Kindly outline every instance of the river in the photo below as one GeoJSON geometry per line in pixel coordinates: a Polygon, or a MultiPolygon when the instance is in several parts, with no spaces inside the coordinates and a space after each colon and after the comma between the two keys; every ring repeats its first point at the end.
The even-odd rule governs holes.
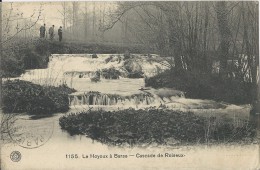
{"type": "MultiPolygon", "coordinates": [[[[227,169],[246,169],[249,167],[256,167],[259,162],[259,146],[256,144],[247,145],[243,146],[238,144],[230,145],[216,145],[210,146],[204,145],[182,146],[161,146],[153,144],[148,147],[113,146],[109,146],[93,140],[83,135],[76,135],[72,136],[67,132],[62,130],[59,125],[59,118],[65,113],[59,113],[47,117],[39,118],[31,117],[25,114],[15,116],[16,120],[13,128],[17,127],[18,131],[23,131],[29,134],[24,141],[15,142],[21,133],[17,137],[13,134],[11,142],[4,143],[1,148],[1,156],[4,169],[16,170],[21,168],[30,170],[39,167],[46,169],[150,169],[198,169],[202,170],[215,169],[223,169],[223,165],[227,169]],[[21,161],[14,163],[10,160],[10,153],[15,150],[19,151],[22,156],[21,161]],[[38,134],[42,134],[42,142],[37,143],[33,140],[38,134]],[[157,158],[141,158],[151,154],[155,154],[157,158]],[[108,158],[98,158],[97,155],[107,155],[108,158]],[[166,155],[179,155],[179,157],[170,157],[166,155]],[[89,157],[94,154],[93,158],[89,157]],[[161,157],[157,156],[164,155],[161,157]]],[[[92,91],[96,91],[107,94],[115,94],[124,96],[143,93],[139,89],[144,87],[144,78],[132,79],[120,77],[120,79],[112,80],[103,79],[99,82],[91,82],[89,79],[96,70],[109,67],[120,68],[123,64],[116,60],[108,63],[103,62],[110,55],[102,55],[97,59],[91,59],[89,55],[80,56],[66,55],[51,55],[48,69],[29,70],[18,79],[25,80],[44,85],[58,85],[64,83],[80,92],[92,91]],[[83,74],[86,76],[80,79],[79,74],[83,74]]],[[[184,110],[192,111],[203,116],[217,116],[222,117],[228,115],[233,121],[249,119],[250,105],[239,106],[222,104],[209,100],[188,99],[174,96],[171,98],[156,98],[153,104],[144,105],[140,104],[117,105],[71,105],[71,109],[67,114],[71,112],[77,112],[92,107],[95,109],[114,110],[132,107],[138,109],[144,107],[154,106],[158,107],[162,102],[171,109],[184,110]]],[[[164,70],[168,68],[155,62],[148,65],[145,61],[142,68],[147,76],[151,76],[158,72],[157,68],[164,70]]],[[[162,89],[167,91],[169,89],[162,89]]]]}

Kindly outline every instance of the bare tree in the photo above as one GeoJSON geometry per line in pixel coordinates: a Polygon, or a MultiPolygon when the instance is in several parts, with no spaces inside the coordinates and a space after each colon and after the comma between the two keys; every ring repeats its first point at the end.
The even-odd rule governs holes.
{"type": "Polygon", "coordinates": [[[37,12],[32,13],[28,18],[23,17],[23,13],[21,12],[15,12],[14,10],[13,3],[5,3],[5,6],[3,6],[4,10],[9,11],[5,14],[4,14],[1,21],[2,21],[2,25],[5,25],[3,30],[2,39],[2,44],[4,44],[8,42],[18,36],[22,34],[23,32],[26,37],[27,31],[34,27],[41,18],[42,11],[43,9],[42,8],[43,4],[40,4],[40,6],[37,12]],[[16,28],[15,26],[16,31],[14,32],[12,32],[12,28],[14,28],[14,24],[16,23],[16,28]],[[20,25],[20,22],[17,21],[22,20],[24,23],[20,25]],[[34,17],[36,17],[36,19],[34,20],[29,20],[34,17]],[[11,6],[8,8],[7,4],[11,6]]]}
{"type": "Polygon", "coordinates": [[[78,14],[79,6],[79,2],[75,2],[77,1],[73,2],[72,3],[72,27],[73,35],[77,37],[78,37],[77,25],[78,21],[78,14]]]}
{"type": "Polygon", "coordinates": [[[216,2],[216,10],[218,22],[218,24],[220,35],[220,58],[219,56],[220,62],[220,72],[223,76],[224,75],[226,74],[227,66],[227,62],[229,55],[229,50],[231,42],[231,32],[229,27],[228,14],[229,14],[228,11],[227,6],[225,1],[218,1],[220,2],[216,2]]]}
{"type": "Polygon", "coordinates": [[[92,40],[95,41],[96,41],[96,4],[97,3],[93,2],[93,10],[92,25],[92,40]]]}
{"type": "Polygon", "coordinates": [[[60,11],[59,9],[58,11],[62,16],[63,29],[65,30],[67,25],[68,13],[68,7],[67,2],[61,2],[62,10],[60,11]]]}
{"type": "Polygon", "coordinates": [[[85,2],[84,5],[84,29],[85,27],[84,31],[85,29],[84,33],[85,41],[87,40],[88,30],[88,16],[87,12],[88,12],[87,2],[85,2]]]}
{"type": "MultiPolygon", "coordinates": [[[[4,7],[2,3],[1,5],[0,3],[0,17],[1,15],[0,21],[2,22],[3,28],[1,28],[1,33],[2,37],[0,39],[0,50],[2,54],[6,50],[10,50],[8,43],[9,43],[14,39],[22,35],[23,32],[25,36],[28,32],[31,37],[31,31],[28,31],[35,26],[40,19],[42,11],[42,5],[44,4],[41,4],[38,11],[33,13],[29,17],[29,19],[24,17],[22,12],[16,11],[15,10],[14,3],[4,3],[4,7]],[[5,12],[2,16],[3,9],[5,12]],[[32,20],[33,17],[36,17],[36,19],[32,20]],[[19,22],[22,21],[27,23],[23,23],[19,22]]],[[[0,108],[1,106],[0,113],[0,135],[1,133],[0,139],[5,141],[8,137],[9,133],[13,133],[13,126],[17,115],[13,114],[4,114],[2,111],[2,89],[2,71],[1,69],[0,88],[0,108]]],[[[1,56],[1,62],[0,62],[2,65],[2,58],[1,56]]],[[[16,103],[16,101],[13,102],[16,103]]]]}

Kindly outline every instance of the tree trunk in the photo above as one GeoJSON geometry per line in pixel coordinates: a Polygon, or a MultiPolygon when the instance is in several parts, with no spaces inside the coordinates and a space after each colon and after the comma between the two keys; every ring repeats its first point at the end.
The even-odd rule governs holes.
{"type": "Polygon", "coordinates": [[[220,36],[220,45],[219,49],[220,51],[219,55],[220,63],[220,75],[222,76],[226,76],[227,74],[227,62],[229,54],[229,50],[231,39],[231,34],[230,29],[228,25],[228,12],[227,8],[226,3],[225,1],[220,1],[216,2],[216,11],[217,15],[218,25],[220,36]]]}
{"type": "Polygon", "coordinates": [[[87,15],[87,2],[85,2],[85,8],[84,21],[84,30],[85,28],[84,34],[84,38],[86,42],[87,40],[87,31],[88,33],[87,26],[88,23],[87,18],[88,20],[87,15]]]}
{"type": "Polygon", "coordinates": [[[180,37],[181,33],[178,28],[177,23],[174,23],[174,22],[171,15],[169,17],[168,15],[169,32],[169,41],[170,55],[174,57],[174,62],[176,70],[177,69],[183,69],[182,65],[181,52],[182,49],[180,37]]]}
{"type": "Polygon", "coordinates": [[[78,14],[79,6],[78,2],[72,2],[73,6],[73,22],[72,20],[73,23],[72,28],[73,26],[73,30],[71,31],[73,31],[73,35],[77,37],[73,37],[77,39],[78,35],[77,27],[78,21],[78,14]]]}
{"type": "Polygon", "coordinates": [[[66,15],[67,17],[66,12],[67,14],[66,9],[66,2],[63,2],[62,7],[63,5],[63,30],[67,29],[66,28],[66,15]]]}
{"type": "Polygon", "coordinates": [[[96,41],[96,5],[94,1],[93,3],[93,21],[92,25],[93,23],[92,28],[92,35],[93,41],[96,41]]]}
{"type": "Polygon", "coordinates": [[[208,32],[209,18],[209,9],[208,2],[203,2],[205,3],[204,10],[205,19],[204,22],[203,40],[203,58],[206,64],[204,64],[204,68],[203,68],[205,72],[209,72],[211,71],[211,67],[209,67],[208,62],[208,60],[206,52],[208,51],[207,46],[207,36],[208,32]]]}
{"type": "MultiPolygon", "coordinates": [[[[255,61],[252,73],[253,75],[253,87],[254,85],[253,91],[255,96],[254,97],[253,110],[254,114],[257,113],[259,113],[260,115],[260,92],[259,69],[259,39],[258,41],[259,34],[258,30],[259,26],[258,22],[256,22],[256,26],[258,26],[254,28],[258,29],[254,32],[256,32],[256,35],[254,34],[256,41],[255,39],[254,47],[256,52],[255,55],[255,61]]],[[[258,16],[257,14],[257,18],[258,20],[258,16]]]]}

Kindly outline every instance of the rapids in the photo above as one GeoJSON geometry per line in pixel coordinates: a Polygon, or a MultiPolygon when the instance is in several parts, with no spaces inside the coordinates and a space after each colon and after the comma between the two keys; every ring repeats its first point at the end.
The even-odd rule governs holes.
{"type": "Polygon", "coordinates": [[[144,78],[127,78],[126,63],[130,61],[132,62],[133,69],[138,69],[142,72],[144,77],[151,77],[170,68],[168,62],[159,56],[154,54],[150,55],[134,54],[129,58],[125,59],[123,54],[97,54],[97,58],[92,58],[92,54],[52,54],[49,58],[48,68],[44,69],[38,69],[28,70],[17,79],[29,81],[41,85],[50,85],[57,86],[63,84],[67,84],[68,86],[77,90],[77,92],[70,94],[69,99],[71,108],[86,108],[90,106],[97,108],[112,110],[119,109],[125,109],[131,107],[136,109],[154,106],[159,107],[165,106],[171,109],[186,110],[190,110],[203,113],[205,109],[207,111],[210,109],[213,113],[222,112],[226,113],[235,111],[239,114],[247,117],[250,109],[250,105],[242,106],[237,106],[215,101],[209,100],[189,99],[185,98],[185,93],[174,89],[162,88],[161,89],[145,88],[144,78]],[[105,79],[102,75],[102,70],[101,72],[100,81],[94,82],[90,79],[95,76],[98,70],[112,68],[119,71],[121,73],[119,79],[105,79]]]}

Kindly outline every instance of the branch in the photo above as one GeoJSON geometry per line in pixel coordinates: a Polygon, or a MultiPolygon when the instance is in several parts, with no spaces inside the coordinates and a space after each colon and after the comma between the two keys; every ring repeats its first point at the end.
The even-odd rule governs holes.
{"type": "MultiPolygon", "coordinates": [[[[123,17],[125,13],[132,9],[141,5],[144,5],[145,2],[141,2],[143,3],[139,2],[138,3],[136,2],[128,2],[127,1],[127,5],[126,5],[121,4],[121,8],[123,8],[118,14],[114,14],[115,16],[112,15],[111,17],[113,21],[111,21],[108,25],[104,26],[104,25],[99,27],[99,30],[102,31],[106,31],[112,28],[113,28],[114,25],[123,17]]],[[[126,2],[124,2],[125,4],[126,4],[126,2]]]]}
{"type": "Polygon", "coordinates": [[[35,24],[36,26],[36,24],[40,19],[42,8],[42,4],[40,7],[39,14],[35,22],[33,22],[31,26],[27,27],[27,25],[26,25],[18,31],[11,37],[1,43],[3,44],[11,40],[22,31],[32,28],[35,24]]]}
{"type": "Polygon", "coordinates": [[[152,27],[143,17],[135,8],[134,10],[144,22],[148,25],[151,30],[154,30],[152,27]]]}
{"type": "Polygon", "coordinates": [[[12,5],[14,3],[11,3],[11,7],[9,12],[9,16],[8,16],[6,25],[4,30],[6,31],[9,25],[9,19],[12,13],[13,8],[12,5]]]}

